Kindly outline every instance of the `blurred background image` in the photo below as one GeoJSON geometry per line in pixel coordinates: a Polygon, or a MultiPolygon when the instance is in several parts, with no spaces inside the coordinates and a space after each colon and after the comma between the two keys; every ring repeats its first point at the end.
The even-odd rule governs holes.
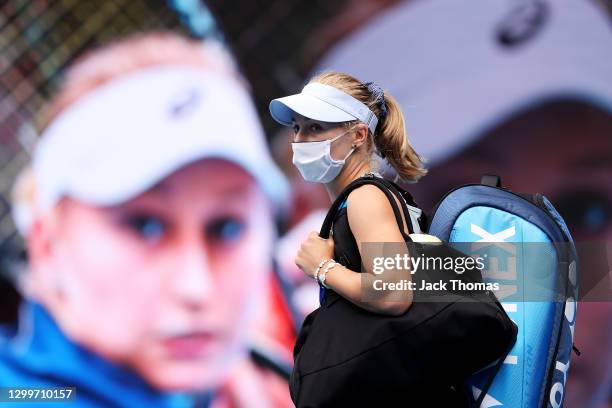
{"type": "MultiPolygon", "coordinates": [[[[221,64],[234,65],[259,117],[254,123],[229,108],[218,118],[220,122],[239,121],[262,127],[265,137],[258,146],[269,150],[289,183],[290,193],[279,208],[255,213],[253,222],[275,227],[261,250],[271,252],[259,275],[260,299],[243,308],[252,311],[253,328],[249,334],[237,334],[257,375],[249,367],[220,375],[229,391],[217,398],[218,406],[290,406],[286,384],[295,334],[304,316],[318,306],[318,289],[293,263],[295,253],[308,232],[319,229],[330,199],[321,185],[305,182],[291,163],[291,135],[268,117],[269,100],[299,91],[311,76],[322,70],[344,71],[363,81],[375,81],[399,100],[405,115],[408,134],[415,149],[426,158],[430,173],[417,184],[405,186],[427,212],[451,187],[479,181],[482,173],[500,174],[503,184],[514,191],[545,193],[560,212],[577,242],[612,243],[612,2],[605,0],[337,0],[203,1],[199,0],[13,1],[0,3],[0,323],[7,339],[18,330],[18,310],[28,301],[21,277],[28,273],[28,234],[19,233],[14,223],[15,203],[10,194],[17,178],[30,164],[41,132],[47,126],[44,111],[62,88],[69,68],[85,55],[104,46],[161,31],[200,44],[218,44],[221,64]],[[264,378],[279,385],[263,390],[257,385],[264,378]]],[[[565,399],[566,407],[612,407],[612,303],[601,299],[580,302],[574,342],[583,355],[573,357],[565,399]]],[[[171,180],[189,179],[188,171],[202,176],[228,173],[217,162],[168,176],[171,180]]],[[[151,54],[173,55],[172,46],[150,44],[151,54]]],[[[243,257],[233,268],[248,274],[254,263],[243,257]]],[[[204,389],[192,402],[202,405],[214,403],[204,389]]],[[[267,191],[272,181],[261,182],[255,177],[259,189],[267,191]]],[[[227,137],[227,146],[231,151],[241,141],[227,137]]],[[[588,276],[582,276],[584,288],[594,287],[588,276]]],[[[101,59],[88,69],[103,70],[101,59]]],[[[235,231],[234,223],[220,230],[235,231]]],[[[248,164],[235,163],[249,171],[248,164]]],[[[395,176],[385,167],[385,176],[395,176]]]]}

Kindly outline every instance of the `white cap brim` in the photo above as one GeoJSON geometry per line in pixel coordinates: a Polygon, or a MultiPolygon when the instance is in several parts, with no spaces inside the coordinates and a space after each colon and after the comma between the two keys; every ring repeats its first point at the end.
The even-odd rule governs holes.
{"type": "Polygon", "coordinates": [[[341,90],[329,85],[315,82],[311,82],[304,87],[301,93],[275,99],[270,102],[269,109],[272,117],[282,125],[290,126],[296,113],[310,119],[332,123],[358,120],[366,124],[373,135],[378,122],[376,115],[362,102],[341,90]]]}
{"type": "Polygon", "coordinates": [[[134,156],[126,150],[84,168],[67,186],[64,194],[80,201],[102,206],[107,206],[123,203],[153,187],[159,182],[181,168],[201,160],[212,159],[224,160],[243,168],[251,175],[273,202],[282,204],[286,199],[286,181],[278,168],[267,161],[255,162],[247,159],[227,146],[186,143],[168,144],[151,143],[141,151],[140,164],[134,166],[134,156]]]}
{"type": "Polygon", "coordinates": [[[513,2],[486,0],[459,2],[452,0],[429,0],[421,2],[403,2],[383,12],[339,42],[322,60],[315,71],[330,70],[345,72],[383,84],[398,101],[405,115],[407,131],[415,150],[425,157],[430,165],[443,161],[484,135],[491,128],[527,109],[551,100],[570,99],[582,101],[612,112],[612,37],[608,18],[595,2],[580,0],[563,0],[543,2],[513,2]],[[502,22],[516,29],[533,29],[532,33],[512,46],[503,45],[498,39],[502,22]],[[538,19],[527,13],[517,13],[515,7],[538,6],[544,7],[538,19]],[[368,58],[363,58],[366,49],[368,58]]]}
{"type": "Polygon", "coordinates": [[[300,93],[272,100],[270,104],[270,112],[272,117],[279,123],[285,126],[290,126],[296,113],[308,118],[330,123],[341,122],[346,122],[357,119],[356,118],[340,109],[310,95],[300,93]]]}
{"type": "Polygon", "coordinates": [[[45,131],[34,153],[33,164],[37,188],[37,199],[41,208],[50,208],[63,196],[67,195],[85,202],[103,206],[122,203],[144,192],[181,167],[202,159],[217,158],[229,161],[243,168],[255,179],[272,201],[282,206],[288,198],[288,183],[270,156],[260,123],[249,95],[237,81],[227,76],[192,68],[165,66],[144,70],[121,77],[101,86],[78,100],[58,116],[45,131]]]}

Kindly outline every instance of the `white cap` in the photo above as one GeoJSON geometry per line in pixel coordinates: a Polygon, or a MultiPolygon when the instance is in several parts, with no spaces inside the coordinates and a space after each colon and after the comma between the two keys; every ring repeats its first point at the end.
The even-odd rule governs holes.
{"type": "Polygon", "coordinates": [[[592,0],[550,0],[544,1],[514,0],[429,0],[402,2],[373,18],[339,43],[323,59],[315,71],[334,70],[384,83],[389,92],[398,100],[406,117],[407,132],[416,150],[432,163],[441,161],[484,134],[489,129],[522,110],[549,100],[567,97],[584,101],[612,112],[612,31],[609,18],[592,0]]]}
{"type": "Polygon", "coordinates": [[[307,84],[300,93],[272,100],[269,106],[271,116],[282,125],[290,126],[295,112],[305,117],[326,122],[343,122],[359,120],[367,125],[371,133],[375,131],[378,119],[374,113],[362,102],[348,94],[332,86],[315,82],[307,84]]]}
{"type": "Polygon", "coordinates": [[[38,208],[45,209],[53,207],[62,196],[69,196],[84,202],[105,206],[121,203],[142,193],[173,172],[190,163],[205,158],[219,158],[235,163],[249,172],[273,201],[283,204],[289,191],[287,181],[271,159],[260,123],[249,95],[238,81],[230,77],[200,69],[176,66],[163,66],[143,70],[117,78],[85,95],[64,111],[48,126],[34,152],[33,160],[38,208]]]}

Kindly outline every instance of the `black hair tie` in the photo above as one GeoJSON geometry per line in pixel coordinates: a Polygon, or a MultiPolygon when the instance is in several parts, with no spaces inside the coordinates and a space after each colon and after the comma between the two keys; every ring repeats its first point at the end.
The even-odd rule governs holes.
{"type": "Polygon", "coordinates": [[[374,82],[367,82],[363,84],[365,85],[373,97],[375,102],[379,106],[380,112],[380,119],[384,119],[387,115],[388,111],[383,89],[377,84],[374,82]]]}

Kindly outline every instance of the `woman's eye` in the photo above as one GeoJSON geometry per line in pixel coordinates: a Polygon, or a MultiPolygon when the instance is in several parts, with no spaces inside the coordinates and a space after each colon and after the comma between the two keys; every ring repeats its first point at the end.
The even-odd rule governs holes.
{"type": "Polygon", "coordinates": [[[313,132],[318,132],[322,130],[322,127],[318,124],[313,124],[310,126],[310,130],[313,132]]]}
{"type": "Polygon", "coordinates": [[[167,229],[165,224],[159,217],[144,215],[136,215],[134,216],[129,216],[125,222],[129,228],[135,232],[142,238],[148,241],[157,241],[163,237],[167,229]]]}
{"type": "Polygon", "coordinates": [[[298,133],[300,128],[299,125],[295,124],[292,127],[294,134],[297,134],[298,133]]]}
{"type": "Polygon", "coordinates": [[[612,223],[612,205],[608,199],[599,192],[587,191],[581,191],[562,194],[554,202],[557,207],[559,212],[565,219],[571,231],[577,231],[578,233],[597,234],[602,232],[608,229],[612,223]]]}
{"type": "Polygon", "coordinates": [[[222,217],[209,222],[205,231],[207,239],[224,243],[231,243],[240,239],[246,229],[246,225],[245,222],[238,218],[234,217],[222,217]]]}

